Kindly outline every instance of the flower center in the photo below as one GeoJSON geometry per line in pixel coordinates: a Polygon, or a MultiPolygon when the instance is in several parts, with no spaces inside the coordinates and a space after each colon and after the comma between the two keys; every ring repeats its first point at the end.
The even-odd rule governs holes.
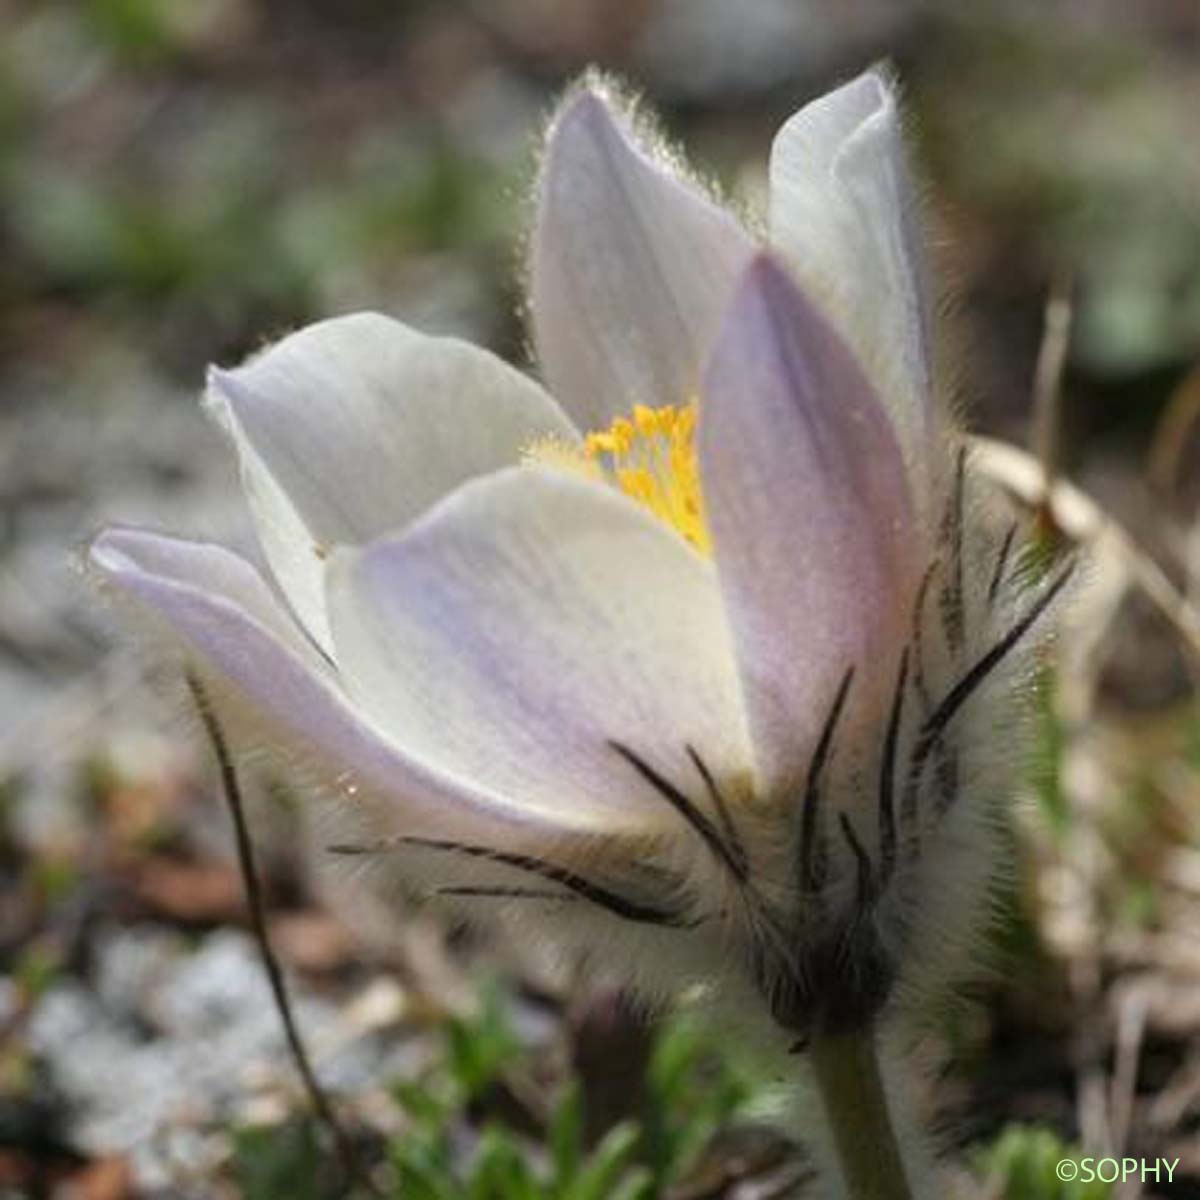
{"type": "Polygon", "coordinates": [[[525,452],[528,460],[606,481],[662,519],[704,555],[711,554],[711,541],[705,518],[695,443],[696,407],[695,403],[655,408],[635,405],[631,418],[619,417],[605,430],[588,434],[581,447],[570,447],[552,438],[535,443],[525,452]]]}

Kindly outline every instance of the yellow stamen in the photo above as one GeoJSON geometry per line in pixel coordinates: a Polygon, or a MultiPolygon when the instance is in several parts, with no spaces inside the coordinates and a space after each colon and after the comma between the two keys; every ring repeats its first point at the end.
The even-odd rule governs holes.
{"type": "Polygon", "coordinates": [[[703,554],[711,554],[711,542],[706,523],[695,444],[696,404],[655,408],[635,405],[631,418],[617,418],[608,429],[587,435],[581,447],[571,447],[555,439],[544,439],[527,448],[527,460],[609,482],[671,526],[703,554]]]}

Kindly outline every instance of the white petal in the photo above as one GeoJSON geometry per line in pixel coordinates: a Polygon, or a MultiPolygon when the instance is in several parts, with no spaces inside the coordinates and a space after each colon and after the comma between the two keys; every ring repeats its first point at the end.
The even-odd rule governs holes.
{"type": "Polygon", "coordinates": [[[404,525],[465,480],[517,462],[523,448],[541,436],[572,440],[577,436],[557,406],[537,384],[486,351],[454,339],[429,337],[377,314],[359,314],[318,323],[286,338],[236,371],[211,371],[209,401],[239,449],[248,496],[266,556],[298,615],[327,651],[330,645],[324,602],[324,554],[336,543],[360,544],[404,525]]]}
{"type": "Polygon", "coordinates": [[[324,661],[283,608],[255,567],[237,554],[219,545],[194,542],[135,528],[115,527],[103,531],[88,547],[87,564],[99,570],[107,582],[143,601],[146,587],[200,588],[214,601],[234,607],[242,617],[261,627],[270,637],[319,674],[328,671],[324,661]]]}
{"type": "Polygon", "coordinates": [[[415,756],[401,750],[349,704],[333,671],[303,640],[252,567],[224,548],[180,541],[140,531],[114,529],[101,534],[89,548],[87,566],[161,638],[169,638],[186,665],[244,719],[252,719],[266,730],[267,743],[279,742],[307,762],[317,759],[355,799],[346,806],[376,804],[374,827],[384,832],[455,837],[529,849],[554,844],[585,827],[578,811],[562,806],[555,821],[503,799],[485,787],[452,782],[415,756]]]}
{"type": "Polygon", "coordinates": [[[863,361],[893,421],[918,498],[925,504],[933,486],[931,459],[937,433],[931,395],[930,318],[918,225],[895,94],[881,73],[873,70],[803,108],[785,123],[774,140],[770,164],[770,218],[772,242],[863,361]]]}
{"type": "Polygon", "coordinates": [[[846,671],[856,669],[853,708],[858,708],[881,680],[889,687],[906,634],[920,553],[904,469],[894,434],[870,384],[837,333],[796,288],[785,270],[764,257],[747,271],[718,342],[702,393],[698,436],[702,477],[719,578],[734,636],[757,762],[766,787],[775,791],[794,787],[806,768],[815,740],[846,671]]]}
{"type": "Polygon", "coordinates": [[[711,567],[669,530],[613,489],[548,470],[527,468],[502,473],[463,488],[405,534],[337,557],[331,574],[330,607],[338,657],[356,700],[382,725],[448,773],[487,781],[540,810],[600,810],[686,842],[680,817],[612,745],[624,744],[705,808],[711,801],[687,747],[693,747],[716,777],[737,786],[746,781],[749,758],[729,639],[711,567]]]}
{"type": "Polygon", "coordinates": [[[88,551],[88,568],[160,638],[169,638],[182,666],[199,678],[231,747],[255,746],[288,751],[284,763],[333,794],[334,802],[322,821],[327,843],[343,852],[388,903],[403,893],[417,892],[459,905],[464,916],[530,919],[537,937],[574,945],[591,959],[598,955],[645,991],[657,988],[661,995],[724,966],[692,924],[711,913],[703,896],[689,891],[636,821],[616,822],[610,810],[603,821],[566,789],[540,810],[498,795],[485,781],[475,785],[449,776],[395,744],[350,704],[330,666],[304,643],[253,568],[227,551],[135,531],[113,530],[100,535],[88,551]]]}
{"type": "Polygon", "coordinates": [[[550,133],[541,177],[532,259],[532,313],[534,340],[548,385],[582,429],[602,428],[637,403],[656,406],[686,402],[696,394],[700,369],[737,275],[755,246],[734,218],[665,163],[636,144],[625,121],[598,93],[585,89],[566,102],[550,133]]]}

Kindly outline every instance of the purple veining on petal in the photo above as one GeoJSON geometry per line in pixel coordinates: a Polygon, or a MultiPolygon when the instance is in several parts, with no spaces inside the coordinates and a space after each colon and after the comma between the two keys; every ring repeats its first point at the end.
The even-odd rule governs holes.
{"type": "Polygon", "coordinates": [[[412,833],[424,830],[480,839],[497,838],[498,844],[549,845],[581,830],[580,814],[566,806],[555,816],[490,793],[485,783],[453,779],[412,756],[366,721],[349,703],[334,672],[285,636],[286,618],[252,567],[220,547],[190,543],[130,530],[115,530],[102,533],[89,549],[88,563],[121,598],[140,607],[161,635],[175,638],[186,659],[205,676],[232,690],[256,717],[267,723],[280,743],[352,780],[384,806],[391,829],[412,833]],[[230,578],[238,581],[237,587],[221,587],[230,578]]]}
{"type": "MultiPolygon", "coordinates": [[[[760,771],[767,786],[795,783],[838,680],[851,666],[884,662],[901,651],[913,582],[923,556],[899,448],[883,407],[845,343],[778,265],[764,254],[745,273],[716,346],[702,390],[699,435],[701,468],[718,572],[735,643],[760,771]]],[[[870,699],[866,678],[854,701],[870,699]]],[[[876,679],[891,677],[889,671],[863,673],[876,679]]]]}
{"type": "Polygon", "coordinates": [[[733,658],[711,567],[644,510],[606,486],[557,472],[517,469],[466,486],[406,533],[336,557],[332,568],[330,605],[336,648],[353,698],[377,721],[430,761],[543,807],[562,805],[639,822],[649,832],[669,821],[610,748],[613,741],[649,747],[663,769],[688,770],[687,745],[698,745],[719,777],[746,773],[748,755],[733,658]]]}

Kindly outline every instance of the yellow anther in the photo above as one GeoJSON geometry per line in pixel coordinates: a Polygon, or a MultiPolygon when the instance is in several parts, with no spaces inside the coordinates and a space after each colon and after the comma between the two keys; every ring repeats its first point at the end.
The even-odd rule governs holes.
{"type": "Polygon", "coordinates": [[[590,433],[585,440],[585,454],[589,457],[594,457],[602,453],[617,453],[619,448],[615,437],[612,433],[607,432],[603,433],[590,433]]]}
{"type": "Polygon", "coordinates": [[[681,406],[650,407],[636,404],[631,418],[617,418],[607,430],[590,433],[578,449],[549,438],[528,448],[526,459],[607,481],[675,529],[698,550],[709,555],[711,544],[706,522],[694,441],[697,407],[692,403],[681,406]]]}
{"type": "Polygon", "coordinates": [[[652,436],[660,432],[659,411],[643,405],[635,405],[633,412],[633,418],[634,426],[638,434],[644,437],[652,436]]]}
{"type": "Polygon", "coordinates": [[[613,422],[609,432],[614,440],[616,453],[627,453],[633,445],[636,433],[634,425],[628,419],[618,418],[613,422]]]}

